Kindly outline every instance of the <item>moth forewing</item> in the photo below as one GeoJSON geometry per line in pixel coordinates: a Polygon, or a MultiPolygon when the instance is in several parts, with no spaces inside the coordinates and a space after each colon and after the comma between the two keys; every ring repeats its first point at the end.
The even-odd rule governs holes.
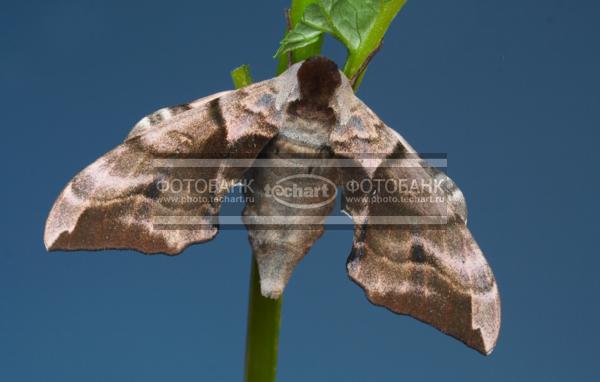
{"type": "Polygon", "coordinates": [[[173,199],[171,184],[191,179],[213,180],[219,178],[232,185],[239,181],[247,167],[231,169],[226,166],[227,160],[241,158],[255,159],[262,149],[277,133],[278,119],[282,113],[274,107],[278,89],[276,80],[266,80],[247,89],[220,93],[185,105],[162,109],[142,119],[131,131],[125,142],[90,165],[69,182],[54,204],[47,220],[44,238],[47,250],[133,249],[148,254],[157,253],[178,254],[189,245],[212,239],[217,234],[219,203],[227,188],[207,196],[193,188],[182,188],[173,199]],[[182,159],[197,158],[218,161],[214,166],[186,166],[172,165],[182,159]],[[166,218],[175,224],[160,224],[166,218]],[[204,200],[187,204],[186,200],[204,200]]]}

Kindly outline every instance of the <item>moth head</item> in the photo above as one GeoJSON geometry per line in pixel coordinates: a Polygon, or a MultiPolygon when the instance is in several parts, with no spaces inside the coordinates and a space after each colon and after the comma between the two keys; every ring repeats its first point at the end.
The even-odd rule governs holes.
{"type": "Polygon", "coordinates": [[[325,107],[329,106],[330,102],[341,82],[341,75],[335,62],[325,57],[319,56],[312,57],[304,61],[297,72],[297,77],[300,89],[300,96],[303,101],[316,105],[325,107]]]}

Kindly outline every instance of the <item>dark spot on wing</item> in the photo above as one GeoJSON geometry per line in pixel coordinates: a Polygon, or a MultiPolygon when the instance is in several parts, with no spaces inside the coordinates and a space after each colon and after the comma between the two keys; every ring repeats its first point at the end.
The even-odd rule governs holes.
{"type": "Polygon", "coordinates": [[[356,130],[360,132],[364,132],[365,131],[365,127],[362,119],[356,115],[352,115],[352,116],[348,122],[348,128],[351,128],[356,130]]]}
{"type": "Polygon", "coordinates": [[[144,189],[143,194],[146,197],[150,199],[156,199],[160,194],[160,192],[158,188],[158,180],[156,180],[152,182],[144,189]]]}
{"type": "Polygon", "coordinates": [[[399,141],[395,146],[392,152],[388,155],[387,159],[405,159],[407,156],[407,151],[403,144],[399,141]]]}
{"type": "Polygon", "coordinates": [[[191,109],[191,106],[188,104],[179,104],[181,105],[177,105],[170,107],[169,108],[169,109],[172,114],[172,115],[176,115],[191,109]]]}
{"type": "Polygon", "coordinates": [[[413,262],[418,263],[423,263],[427,260],[426,259],[425,251],[422,245],[418,244],[413,244],[411,248],[411,250],[410,257],[413,262]]]}
{"type": "Polygon", "coordinates": [[[325,144],[319,147],[319,157],[323,158],[327,158],[327,159],[336,157],[335,156],[335,152],[334,151],[329,144],[325,144]]]}
{"type": "Polygon", "coordinates": [[[256,105],[256,106],[263,107],[268,107],[274,104],[275,100],[272,94],[266,93],[265,93],[257,100],[256,105]]]}
{"type": "Polygon", "coordinates": [[[152,114],[151,114],[147,117],[149,121],[150,124],[153,125],[159,124],[163,119],[159,112],[157,112],[152,114]]]}

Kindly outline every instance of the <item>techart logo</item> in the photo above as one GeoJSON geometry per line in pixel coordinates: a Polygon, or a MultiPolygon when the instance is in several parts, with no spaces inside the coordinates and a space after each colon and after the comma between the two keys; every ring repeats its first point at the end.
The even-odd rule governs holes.
{"type": "Polygon", "coordinates": [[[296,175],[288,176],[278,180],[273,186],[267,184],[264,188],[265,196],[272,197],[279,203],[290,208],[305,209],[310,209],[322,207],[330,203],[335,200],[337,193],[336,185],[330,180],[321,176],[310,174],[298,174],[296,175]]]}

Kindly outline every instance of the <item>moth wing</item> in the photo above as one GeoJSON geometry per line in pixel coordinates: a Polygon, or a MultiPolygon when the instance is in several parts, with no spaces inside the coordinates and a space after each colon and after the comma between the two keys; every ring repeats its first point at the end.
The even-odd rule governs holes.
{"type": "Polygon", "coordinates": [[[52,207],[46,223],[44,239],[47,250],[133,249],[145,253],[177,254],[190,244],[210,240],[216,235],[221,196],[242,177],[244,172],[268,141],[277,134],[280,115],[274,104],[278,86],[272,79],[235,91],[221,93],[189,104],[161,110],[146,117],[135,126],[124,143],[101,157],[82,171],[69,182],[52,207]],[[172,166],[170,158],[198,158],[200,165],[172,166]],[[245,159],[234,167],[224,164],[228,159],[245,159]],[[203,187],[212,179],[218,187],[203,187]],[[199,187],[187,180],[201,183],[199,187]]]}
{"type": "Polygon", "coordinates": [[[345,209],[352,217],[355,223],[353,249],[347,263],[349,277],[362,287],[370,301],[400,314],[406,314],[431,325],[484,354],[489,354],[495,346],[500,329],[500,301],[495,279],[480,249],[466,226],[467,211],[464,197],[452,180],[442,172],[428,165],[402,137],[382,122],[366,105],[354,96],[347,118],[333,130],[330,139],[333,151],[340,157],[355,161],[356,166],[339,169],[343,180],[345,209]],[[357,183],[364,179],[370,179],[374,190],[357,190],[357,183]],[[416,189],[405,188],[417,183],[416,189]],[[404,190],[400,180],[405,180],[404,190]]]}
{"type": "Polygon", "coordinates": [[[134,126],[126,138],[131,139],[142,135],[177,115],[186,111],[204,106],[214,99],[219,98],[231,92],[232,91],[222,91],[196,100],[189,103],[172,106],[159,109],[143,118],[137,123],[134,126]]]}

